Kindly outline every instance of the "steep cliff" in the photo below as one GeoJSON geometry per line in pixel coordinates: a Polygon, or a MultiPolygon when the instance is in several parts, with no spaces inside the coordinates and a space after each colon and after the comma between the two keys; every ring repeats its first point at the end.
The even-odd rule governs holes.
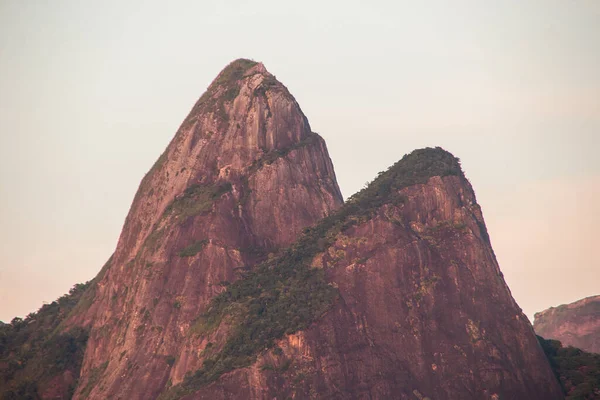
{"type": "Polygon", "coordinates": [[[549,339],[547,340],[538,336],[540,342],[555,374],[558,378],[566,396],[566,400],[595,400],[600,398],[600,354],[586,352],[580,349],[568,346],[564,348],[559,341],[549,339]]]}
{"type": "Polygon", "coordinates": [[[310,127],[294,98],[261,64],[246,60],[237,60],[223,70],[196,104],[163,154],[142,181],[128,215],[114,255],[94,287],[89,309],[76,311],[68,323],[72,325],[92,325],[75,398],[154,398],[167,385],[180,382],[186,372],[200,368],[202,359],[199,355],[207,343],[206,339],[191,334],[195,319],[205,311],[208,301],[253,264],[291,242],[305,228],[339,207],[342,199],[324,142],[310,127]]]}
{"type": "MultiPolygon", "coordinates": [[[[440,148],[417,150],[405,157],[343,204],[323,139],[313,132],[291,93],[258,63],[239,59],[224,69],[200,98],[161,157],[143,179],[126,220],[116,250],[96,278],[78,293],[76,299],[44,333],[40,343],[75,332],[67,365],[43,379],[56,379],[54,392],[26,385],[22,388],[45,398],[66,398],[73,387],[75,399],[312,399],[559,399],[563,396],[531,326],[510,294],[495,259],[479,204],[455,157],[440,148]]],[[[21,347],[13,324],[0,332],[9,332],[12,345],[6,355],[21,347]]]]}
{"type": "Polygon", "coordinates": [[[563,345],[576,347],[594,353],[600,353],[600,296],[592,296],[569,304],[551,308],[534,315],[534,328],[537,334],[545,338],[559,340],[563,345]]]}
{"type": "Polygon", "coordinates": [[[405,157],[351,199],[337,212],[306,231],[294,245],[230,286],[212,302],[208,312],[203,317],[200,334],[214,338],[211,347],[202,351],[203,368],[163,394],[162,399],[293,398],[386,399],[500,399],[561,399],[562,393],[528,321],[514,301],[498,267],[473,190],[463,175],[457,159],[442,149],[425,149],[416,151],[405,157]],[[234,318],[229,317],[231,310],[237,310],[234,318]],[[217,334],[222,328],[227,334],[217,334]]]}

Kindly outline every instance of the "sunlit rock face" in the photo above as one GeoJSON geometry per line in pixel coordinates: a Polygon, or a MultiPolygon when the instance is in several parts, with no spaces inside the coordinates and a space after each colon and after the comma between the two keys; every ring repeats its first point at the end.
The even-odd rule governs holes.
{"type": "MultiPolygon", "coordinates": [[[[313,258],[311,266],[325,270],[327,279],[339,292],[339,297],[330,310],[307,330],[284,336],[275,349],[262,353],[251,367],[237,370],[223,376],[217,381],[187,395],[185,399],[272,398],[398,399],[562,399],[561,390],[536,339],[532,327],[512,297],[499,268],[472,188],[460,171],[450,175],[429,177],[425,182],[390,191],[389,200],[379,201],[367,217],[360,212],[355,223],[337,234],[331,245],[313,258]]],[[[440,149],[425,151],[446,153],[440,149]]]]}
{"type": "Polygon", "coordinates": [[[544,311],[535,314],[534,324],[534,328],[537,334],[547,339],[553,339],[561,341],[564,346],[571,346],[595,353],[600,353],[600,296],[592,296],[570,304],[553,307],[544,311]]]}
{"type": "Polygon", "coordinates": [[[365,189],[343,204],[325,142],[311,130],[308,121],[287,89],[259,63],[239,59],[224,69],[201,97],[161,157],[143,179],[126,220],[115,252],[64,325],[90,327],[89,337],[74,398],[111,399],[527,399],[559,399],[563,396],[527,319],[513,299],[496,262],[480,208],[456,158],[440,148],[416,150],[382,173],[365,189]]]}
{"type": "Polygon", "coordinates": [[[240,272],[292,242],[302,229],[337,209],[343,202],[324,140],[311,130],[308,122],[294,98],[261,64],[246,60],[236,60],[222,71],[194,107],[163,154],[142,181],[124,225],[115,253],[97,285],[90,309],[72,317],[71,324],[92,325],[76,398],[154,398],[166,385],[180,382],[186,372],[196,370],[202,361],[201,351],[207,340],[188,334],[195,319],[205,311],[208,300],[221,291],[226,283],[236,279],[240,272]]]}

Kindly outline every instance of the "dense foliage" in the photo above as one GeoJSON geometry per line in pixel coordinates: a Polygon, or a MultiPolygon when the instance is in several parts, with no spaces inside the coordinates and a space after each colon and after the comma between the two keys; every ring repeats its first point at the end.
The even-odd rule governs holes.
{"type": "Polygon", "coordinates": [[[579,349],[571,347],[563,347],[560,341],[554,340],[547,340],[539,336],[537,337],[548,359],[553,370],[558,378],[568,400],[577,400],[600,399],[600,354],[589,353],[579,349]]]}
{"type": "MultiPolygon", "coordinates": [[[[65,371],[70,370],[75,380],[78,376],[88,336],[87,330],[80,328],[74,328],[64,331],[59,328],[60,324],[76,306],[91,284],[76,284],[68,294],[61,297],[52,303],[42,306],[39,311],[28,315],[25,319],[15,318],[9,324],[0,324],[0,399],[40,399],[40,386],[49,382],[52,378],[61,374],[65,371]]],[[[70,387],[71,392],[75,387],[75,382],[70,387]]],[[[68,399],[72,393],[66,393],[68,399]]]]}
{"type": "Polygon", "coordinates": [[[386,203],[404,201],[398,191],[404,187],[425,182],[433,176],[462,175],[459,160],[441,148],[427,148],[412,152],[377,177],[372,183],[355,195],[339,210],[305,231],[296,243],[260,265],[241,279],[227,286],[223,292],[212,300],[209,310],[198,319],[193,331],[203,334],[215,329],[227,316],[231,329],[223,348],[207,357],[201,369],[162,395],[162,399],[175,399],[194,391],[229,371],[250,365],[260,352],[273,346],[276,340],[284,336],[306,328],[328,310],[337,296],[337,290],[326,281],[324,270],[310,267],[311,261],[316,254],[326,249],[335,241],[338,234],[353,225],[369,219],[379,207],[386,203]]]}

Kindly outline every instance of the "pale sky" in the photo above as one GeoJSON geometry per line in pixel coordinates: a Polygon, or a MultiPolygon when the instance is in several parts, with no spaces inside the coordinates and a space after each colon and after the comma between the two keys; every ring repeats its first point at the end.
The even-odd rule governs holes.
{"type": "Polygon", "coordinates": [[[600,195],[600,0],[412,1],[228,1],[228,6],[214,1],[68,1],[0,0],[0,321],[24,315],[67,292],[73,284],[92,279],[115,248],[120,230],[141,178],[164,149],[198,97],[226,64],[240,56],[260,61],[292,91],[315,130],[325,138],[345,198],[414,148],[439,145],[459,156],[481,204],[496,255],[515,299],[530,318],[539,310],[600,293],[599,213],[600,195]]]}

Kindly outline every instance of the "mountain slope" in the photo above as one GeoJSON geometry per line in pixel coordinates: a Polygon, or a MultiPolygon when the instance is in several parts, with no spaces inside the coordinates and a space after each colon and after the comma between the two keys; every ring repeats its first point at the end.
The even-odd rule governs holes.
{"type": "Polygon", "coordinates": [[[535,314],[534,319],[534,328],[537,334],[545,338],[558,340],[567,346],[573,346],[589,352],[600,353],[600,296],[592,296],[570,304],[553,307],[544,311],[535,314]]]}
{"type": "Polygon", "coordinates": [[[204,312],[209,299],[219,293],[227,282],[235,281],[241,272],[291,242],[303,228],[315,222],[341,205],[342,199],[324,142],[310,127],[294,98],[261,64],[246,60],[236,60],[222,71],[194,107],[164,153],[143,180],[128,215],[113,258],[103,277],[96,286],[93,300],[88,310],[79,312],[68,322],[73,325],[92,325],[75,398],[153,398],[167,385],[181,381],[185,373],[199,367],[199,353],[207,341],[189,333],[195,319],[204,312]]]}
{"type": "Polygon", "coordinates": [[[439,399],[500,398],[561,399],[562,393],[528,321],[512,298],[496,262],[479,207],[470,185],[463,175],[457,159],[440,148],[418,150],[405,157],[351,199],[338,211],[310,229],[290,248],[260,266],[257,271],[231,285],[213,301],[203,320],[203,332],[217,331],[227,324],[226,340],[222,334],[204,355],[204,367],[162,395],[163,399],[291,398],[388,399],[434,398],[439,399]],[[315,303],[303,302],[307,307],[289,315],[285,313],[290,298],[312,298],[315,303]],[[237,318],[227,319],[229,310],[238,310],[237,318]]]}
{"type": "Polygon", "coordinates": [[[60,329],[60,325],[79,302],[90,284],[76,284],[68,294],[49,304],[45,304],[36,312],[30,313],[25,319],[14,318],[9,325],[0,323],[0,399],[6,400],[47,398],[66,399],[71,397],[75,389],[88,336],[88,330],[77,327],[64,331],[60,329]]]}

